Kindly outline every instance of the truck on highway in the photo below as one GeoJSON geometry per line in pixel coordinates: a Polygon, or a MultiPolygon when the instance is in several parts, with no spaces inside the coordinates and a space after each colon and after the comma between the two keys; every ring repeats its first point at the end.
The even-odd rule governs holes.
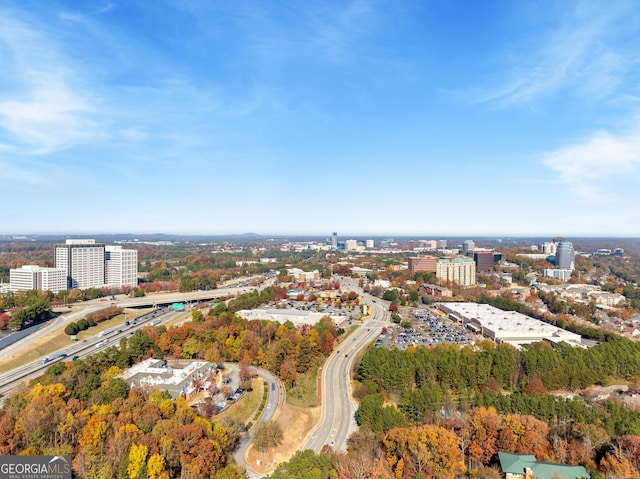
{"type": "Polygon", "coordinates": [[[42,364],[45,364],[54,360],[59,359],[65,358],[67,355],[67,353],[58,353],[60,354],[49,355],[45,356],[42,360],[42,364]]]}

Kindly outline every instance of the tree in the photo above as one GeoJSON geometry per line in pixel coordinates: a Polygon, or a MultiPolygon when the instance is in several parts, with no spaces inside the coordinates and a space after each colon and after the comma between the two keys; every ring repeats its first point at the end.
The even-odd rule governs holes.
{"type": "Polygon", "coordinates": [[[265,454],[267,450],[275,447],[281,443],[283,436],[282,430],[278,424],[272,421],[268,423],[260,421],[255,427],[255,428],[252,440],[252,444],[261,452],[265,454]]]}
{"type": "Polygon", "coordinates": [[[169,476],[165,468],[165,462],[163,456],[159,454],[154,454],[149,457],[147,464],[148,479],[169,479],[169,476]]]}
{"type": "Polygon", "coordinates": [[[65,327],[64,331],[66,335],[72,336],[76,335],[80,330],[80,329],[77,324],[78,323],[72,322],[65,327]]]}
{"type": "Polygon", "coordinates": [[[192,312],[192,321],[196,323],[200,323],[204,322],[204,317],[201,311],[197,309],[194,309],[192,312]]]}
{"type": "Polygon", "coordinates": [[[13,314],[8,324],[9,327],[15,329],[21,329],[30,325],[49,320],[53,315],[49,301],[44,298],[36,298],[32,300],[31,299],[29,304],[13,314]]]}
{"type": "Polygon", "coordinates": [[[279,465],[276,469],[269,477],[271,479],[297,479],[301,478],[308,479],[330,479],[334,478],[336,472],[332,455],[322,453],[318,454],[308,449],[303,451],[298,451],[286,462],[279,465]]]}
{"type": "Polygon", "coordinates": [[[465,472],[464,456],[460,447],[460,442],[453,432],[438,426],[428,425],[410,428],[396,428],[389,431],[383,440],[387,453],[388,460],[397,473],[399,464],[402,469],[408,468],[419,477],[423,476],[435,478],[452,479],[465,472]]]}
{"type": "Polygon", "coordinates": [[[148,450],[147,446],[143,445],[132,444],[129,454],[129,460],[127,468],[127,472],[129,479],[142,479],[147,477],[147,467],[146,465],[148,450]]]}

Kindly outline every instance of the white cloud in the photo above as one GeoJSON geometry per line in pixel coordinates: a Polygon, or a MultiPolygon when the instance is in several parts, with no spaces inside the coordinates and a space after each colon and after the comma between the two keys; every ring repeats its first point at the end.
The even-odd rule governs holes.
{"type": "Polygon", "coordinates": [[[7,180],[9,183],[14,181],[24,183],[31,185],[40,185],[48,183],[43,176],[35,171],[39,170],[32,165],[30,168],[24,168],[17,165],[13,162],[0,161],[0,179],[7,180]]]}
{"type": "Polygon", "coordinates": [[[592,5],[580,3],[574,9],[562,8],[560,12],[546,12],[552,23],[556,14],[556,26],[546,31],[537,30],[535,37],[531,36],[519,44],[513,44],[505,66],[499,68],[507,72],[500,85],[490,88],[479,99],[485,102],[494,102],[504,106],[530,102],[538,97],[567,88],[589,97],[603,97],[614,91],[620,84],[628,66],[635,56],[634,38],[621,33],[625,20],[636,8],[622,3],[615,8],[596,3],[592,5]],[[625,45],[629,41],[632,47],[625,53],[625,45]]]}
{"type": "Polygon", "coordinates": [[[59,13],[59,18],[63,20],[70,21],[80,21],[92,16],[100,15],[111,11],[114,7],[113,3],[108,2],[103,6],[95,8],[91,10],[85,12],[73,11],[66,11],[59,13]]]}
{"type": "Polygon", "coordinates": [[[15,19],[6,14],[0,17],[0,46],[4,46],[7,53],[3,61],[3,74],[11,77],[13,83],[0,92],[0,127],[6,131],[5,142],[12,144],[16,151],[31,154],[42,154],[68,147],[84,139],[97,136],[95,123],[89,118],[92,112],[91,97],[85,90],[81,81],[69,62],[64,57],[52,36],[44,33],[26,22],[15,19]]]}
{"type": "Polygon", "coordinates": [[[635,174],[640,163],[640,129],[623,135],[615,135],[604,132],[596,132],[584,142],[556,150],[544,155],[542,161],[545,165],[558,173],[560,180],[568,186],[572,192],[586,199],[599,199],[602,191],[604,181],[613,176],[635,174]]]}

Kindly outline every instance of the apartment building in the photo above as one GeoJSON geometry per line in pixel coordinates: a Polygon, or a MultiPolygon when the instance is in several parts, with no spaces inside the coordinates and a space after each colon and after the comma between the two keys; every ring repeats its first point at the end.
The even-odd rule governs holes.
{"type": "Polygon", "coordinates": [[[449,281],[457,283],[463,286],[470,286],[476,284],[476,265],[472,258],[466,257],[458,257],[451,259],[441,259],[437,262],[436,269],[436,277],[442,282],[449,281]]]}

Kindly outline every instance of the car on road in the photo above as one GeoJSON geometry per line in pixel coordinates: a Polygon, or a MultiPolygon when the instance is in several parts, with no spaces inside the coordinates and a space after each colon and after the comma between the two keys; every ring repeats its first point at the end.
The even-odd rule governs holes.
{"type": "Polygon", "coordinates": [[[275,390],[275,383],[271,383],[271,390],[275,390]]]}

